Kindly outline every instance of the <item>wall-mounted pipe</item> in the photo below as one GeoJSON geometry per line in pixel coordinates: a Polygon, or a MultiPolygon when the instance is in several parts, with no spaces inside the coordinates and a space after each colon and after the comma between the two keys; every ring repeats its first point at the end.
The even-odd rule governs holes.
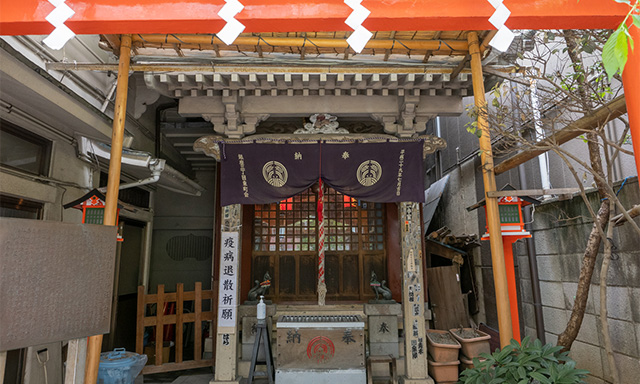
{"type": "MultiPolygon", "coordinates": [[[[546,137],[541,119],[541,115],[539,105],[539,101],[537,91],[537,80],[533,77],[530,81],[530,98],[533,116],[537,142],[541,142],[546,137]]],[[[550,178],[548,160],[548,152],[544,152],[538,156],[538,160],[540,169],[540,174],[542,186],[543,189],[551,189],[551,185],[550,178]]]]}
{"type": "MultiPolygon", "coordinates": [[[[543,345],[546,344],[546,340],[541,300],[540,283],[538,274],[537,257],[535,243],[531,227],[532,217],[530,207],[525,207],[523,210],[525,225],[525,230],[529,231],[533,237],[524,239],[525,241],[529,266],[533,301],[537,338],[541,341],[543,345]]],[[[528,189],[528,185],[526,176],[526,172],[524,164],[519,164],[518,169],[521,189],[528,189]]]]}
{"type": "MultiPolygon", "coordinates": [[[[149,170],[151,170],[152,174],[150,177],[132,182],[130,183],[120,184],[119,189],[120,190],[131,188],[154,183],[158,182],[165,165],[165,159],[153,159],[157,162],[149,164],[149,170]]],[[[99,191],[103,193],[107,191],[107,187],[103,187],[98,189],[99,191]]]]}

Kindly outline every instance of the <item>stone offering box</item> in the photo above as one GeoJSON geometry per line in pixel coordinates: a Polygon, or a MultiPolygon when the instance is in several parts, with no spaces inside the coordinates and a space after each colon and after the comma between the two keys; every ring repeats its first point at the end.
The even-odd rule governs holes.
{"type": "Polygon", "coordinates": [[[277,322],[277,344],[276,383],[297,383],[318,380],[335,382],[366,383],[364,321],[358,315],[316,315],[290,316],[286,315],[279,318],[277,322]]]}

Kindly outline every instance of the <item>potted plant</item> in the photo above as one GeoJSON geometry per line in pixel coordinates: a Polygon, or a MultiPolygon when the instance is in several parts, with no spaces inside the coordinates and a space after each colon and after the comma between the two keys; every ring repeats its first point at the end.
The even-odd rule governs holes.
{"type": "Polygon", "coordinates": [[[460,343],[454,339],[448,331],[429,329],[427,332],[427,349],[429,354],[435,362],[452,362],[458,360],[458,354],[461,347],[460,343]]]}
{"type": "Polygon", "coordinates": [[[439,384],[448,383],[457,383],[459,376],[459,360],[448,362],[435,362],[428,358],[428,369],[429,375],[433,378],[435,382],[439,384]]]}
{"type": "Polygon", "coordinates": [[[566,352],[561,353],[562,347],[549,344],[543,346],[537,338],[532,344],[528,336],[520,343],[514,340],[507,346],[491,354],[481,354],[487,360],[481,361],[477,358],[473,358],[474,368],[463,371],[460,378],[460,383],[465,384],[500,383],[537,384],[572,384],[583,383],[582,379],[587,375],[588,371],[575,368],[575,362],[569,358],[566,352]]]}
{"type": "MultiPolygon", "coordinates": [[[[465,370],[470,368],[474,368],[475,366],[473,362],[473,358],[467,358],[466,356],[462,355],[461,355],[459,359],[460,359],[460,370],[461,372],[465,370]]],[[[487,359],[483,358],[479,358],[477,359],[481,362],[487,359]]]]}
{"type": "Polygon", "coordinates": [[[481,331],[471,328],[458,328],[456,329],[451,329],[450,332],[461,345],[461,351],[464,356],[471,359],[480,356],[481,353],[490,353],[489,341],[491,337],[487,334],[481,331]]]}

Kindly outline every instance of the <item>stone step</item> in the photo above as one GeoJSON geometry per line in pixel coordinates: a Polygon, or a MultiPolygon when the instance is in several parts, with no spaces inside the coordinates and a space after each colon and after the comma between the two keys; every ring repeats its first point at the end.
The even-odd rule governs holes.
{"type": "MultiPolygon", "coordinates": [[[[372,372],[374,377],[382,377],[390,375],[389,367],[389,363],[372,363],[372,372]]],[[[248,377],[251,363],[250,361],[244,361],[240,360],[242,361],[238,361],[238,365],[237,372],[239,376],[244,377],[248,377]]],[[[404,356],[396,359],[397,370],[397,374],[399,377],[405,374],[405,361],[404,356]]],[[[256,371],[266,372],[266,365],[256,365],[256,371]]]]}
{"type": "MultiPolygon", "coordinates": [[[[390,373],[389,363],[372,363],[372,371],[373,377],[385,377],[383,376],[389,377],[390,373]]],[[[399,357],[401,358],[396,358],[396,366],[398,378],[399,377],[405,374],[405,361],[404,357],[399,357]]]]}

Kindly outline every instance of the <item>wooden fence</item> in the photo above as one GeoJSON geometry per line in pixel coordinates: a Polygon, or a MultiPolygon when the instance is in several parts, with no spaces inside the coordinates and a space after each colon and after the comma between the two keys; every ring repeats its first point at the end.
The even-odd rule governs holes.
{"type": "Polygon", "coordinates": [[[194,291],[185,291],[182,283],[176,284],[176,293],[165,293],[163,285],[158,285],[156,294],[144,294],[144,286],[138,286],[136,349],[136,353],[144,353],[143,341],[146,327],[154,327],[155,341],[155,363],[144,367],[142,374],[149,374],[174,371],[213,366],[214,362],[214,356],[210,359],[202,359],[203,344],[202,339],[202,321],[212,321],[210,332],[215,333],[215,321],[216,315],[214,301],[215,295],[213,290],[202,291],[201,282],[196,282],[194,291]],[[183,324],[194,323],[194,360],[184,361],[183,357],[184,353],[183,324]],[[163,351],[164,341],[175,341],[175,361],[163,364],[163,351]],[[164,326],[175,324],[175,340],[164,340],[164,326]],[[165,304],[175,303],[175,314],[164,314],[165,304]],[[184,313],[184,303],[193,301],[194,312],[190,313],[184,313]],[[156,304],[155,315],[147,316],[147,306],[156,304]],[[202,312],[202,300],[210,300],[209,311],[202,312]]]}

